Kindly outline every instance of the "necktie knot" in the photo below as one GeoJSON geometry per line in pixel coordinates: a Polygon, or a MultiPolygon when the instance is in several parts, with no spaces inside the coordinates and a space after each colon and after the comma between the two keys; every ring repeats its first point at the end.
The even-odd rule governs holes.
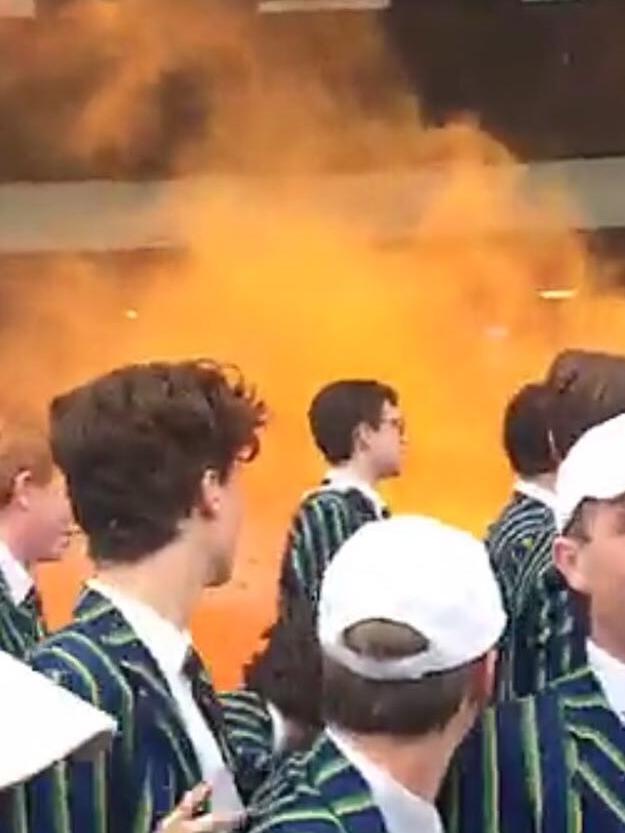
{"type": "Polygon", "coordinates": [[[46,628],[42,600],[37,588],[33,585],[18,608],[29,620],[29,629],[34,640],[38,641],[42,639],[46,636],[46,628]]]}
{"type": "Polygon", "coordinates": [[[31,614],[36,618],[39,619],[43,617],[43,606],[41,597],[36,587],[33,584],[20,606],[21,608],[31,614]]]}
{"type": "Polygon", "coordinates": [[[193,684],[204,676],[205,672],[203,664],[196,650],[191,646],[186,653],[182,668],[183,675],[193,684]]]}

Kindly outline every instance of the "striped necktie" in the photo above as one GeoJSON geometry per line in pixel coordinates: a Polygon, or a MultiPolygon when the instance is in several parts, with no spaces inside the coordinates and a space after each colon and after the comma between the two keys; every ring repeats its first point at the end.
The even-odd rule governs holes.
{"type": "Polygon", "coordinates": [[[226,728],[221,706],[217,698],[212,684],[201,659],[193,647],[189,647],[182,669],[182,673],[189,681],[193,698],[199,710],[206,722],[218,745],[227,766],[232,769],[233,757],[226,738],[226,728]]]}
{"type": "Polygon", "coordinates": [[[34,628],[34,635],[37,640],[42,639],[46,634],[46,629],[42,599],[38,590],[34,584],[28,592],[26,596],[19,606],[20,610],[27,614],[32,621],[34,628]]]}

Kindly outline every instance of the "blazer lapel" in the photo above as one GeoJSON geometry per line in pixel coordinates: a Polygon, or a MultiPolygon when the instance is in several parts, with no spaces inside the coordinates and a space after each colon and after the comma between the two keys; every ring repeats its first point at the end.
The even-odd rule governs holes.
{"type": "Polygon", "coordinates": [[[147,726],[155,727],[162,739],[169,748],[190,787],[201,781],[201,769],[194,749],[183,722],[181,714],[165,678],[153,657],[117,608],[105,597],[93,590],[87,590],[80,600],[74,617],[96,638],[113,662],[121,671],[133,690],[136,713],[135,720],[147,726]]]}
{"type": "Polygon", "coordinates": [[[6,638],[14,644],[11,653],[21,657],[34,647],[41,638],[45,635],[45,631],[38,619],[26,608],[15,604],[8,585],[0,570],[0,604],[4,611],[6,638]]]}
{"type": "Polygon", "coordinates": [[[386,833],[386,827],[382,816],[374,802],[368,786],[356,768],[352,766],[327,736],[322,735],[314,748],[310,764],[313,783],[322,795],[324,804],[331,807],[333,812],[340,821],[346,833],[386,833]]]}
{"type": "Polygon", "coordinates": [[[604,833],[614,830],[625,830],[625,727],[609,705],[597,679],[589,668],[585,668],[561,685],[559,695],[562,705],[565,725],[575,751],[574,772],[574,785],[581,795],[584,806],[585,830],[593,828],[593,818],[603,820],[596,829],[604,833]]]}

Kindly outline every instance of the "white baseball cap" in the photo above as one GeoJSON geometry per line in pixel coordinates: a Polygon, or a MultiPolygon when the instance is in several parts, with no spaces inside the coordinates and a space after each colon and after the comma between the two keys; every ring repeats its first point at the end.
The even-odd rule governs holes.
{"type": "Polygon", "coordinates": [[[609,500],[625,494],[625,414],[621,414],[588,430],[573,446],[559,468],[556,483],[556,497],[555,506],[556,524],[559,532],[563,532],[571,520],[578,506],[586,499],[609,500]]]}
{"type": "Polygon", "coordinates": [[[359,529],[337,552],[326,571],[321,588],[318,629],[321,646],[325,655],[362,677],[377,680],[417,680],[431,673],[454,669],[477,659],[495,646],[504,630],[506,619],[498,585],[491,568],[485,546],[469,534],[430,518],[419,516],[396,516],[391,519],[368,523],[359,529]],[[383,620],[408,626],[424,637],[429,643],[427,648],[415,655],[393,660],[366,657],[350,649],[344,639],[345,632],[356,624],[372,620],[383,620]]]}
{"type": "Polygon", "coordinates": [[[84,759],[94,758],[100,751],[108,747],[116,730],[116,721],[106,714],[7,653],[0,650],[0,734],[3,744],[3,752],[0,756],[0,790],[27,780],[54,763],[71,755],[84,759]]]}

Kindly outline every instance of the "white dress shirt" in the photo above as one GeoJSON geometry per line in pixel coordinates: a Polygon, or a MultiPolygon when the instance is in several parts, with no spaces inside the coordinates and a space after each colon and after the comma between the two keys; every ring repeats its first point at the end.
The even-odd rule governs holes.
{"type": "Polygon", "coordinates": [[[8,586],[10,595],[15,605],[19,605],[23,603],[34,584],[33,578],[23,564],[17,560],[3,541],[0,541],[0,570],[8,586]]]}
{"type": "Polygon", "coordinates": [[[445,833],[437,810],[433,804],[411,792],[380,767],[355,748],[349,738],[337,728],[328,728],[326,733],[344,756],[358,771],[369,787],[374,802],[383,817],[388,833],[445,833]]]}
{"type": "Polygon", "coordinates": [[[518,478],[514,485],[514,491],[533,499],[543,504],[553,511],[555,508],[555,492],[552,490],[535,482],[522,478],[518,478]]]}
{"type": "Polygon", "coordinates": [[[99,580],[95,579],[88,582],[88,586],[111,601],[131,627],[157,663],[167,682],[181,714],[183,722],[196,753],[202,773],[203,780],[212,787],[211,802],[213,809],[218,813],[241,812],[243,806],[232,775],[225,764],[216,740],[202,715],[193,697],[190,682],[183,672],[183,667],[187,653],[192,644],[190,633],[179,629],[147,605],[122,593],[99,580]]]}
{"type": "Polygon", "coordinates": [[[598,679],[609,704],[625,725],[625,663],[610,654],[591,640],[588,640],[586,645],[589,666],[598,679]]]}
{"type": "Polygon", "coordinates": [[[358,477],[348,469],[339,468],[328,469],[324,477],[324,484],[322,488],[344,491],[355,489],[361,492],[374,506],[379,517],[383,518],[383,513],[387,511],[387,506],[380,495],[369,483],[358,477]]]}
{"type": "Polygon", "coordinates": [[[271,702],[267,700],[266,705],[272,724],[272,741],[273,751],[276,755],[286,750],[288,742],[288,730],[286,720],[280,710],[271,702]]]}

